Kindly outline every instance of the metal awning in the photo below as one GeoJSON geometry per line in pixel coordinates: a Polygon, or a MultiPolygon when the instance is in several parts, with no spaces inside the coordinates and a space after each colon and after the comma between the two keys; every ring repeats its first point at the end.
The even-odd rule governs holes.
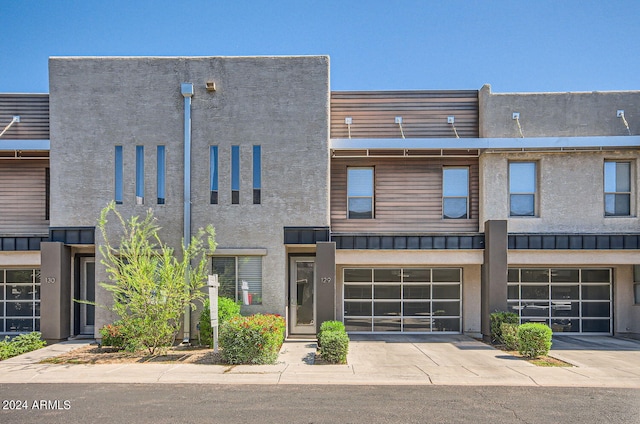
{"type": "Polygon", "coordinates": [[[597,149],[626,148],[635,148],[640,147],[640,136],[591,136],[589,137],[551,137],[529,138],[410,138],[403,139],[399,138],[335,139],[330,139],[330,149],[337,151],[383,149],[388,150],[399,149],[414,150],[466,150],[470,149],[489,150],[537,150],[541,149],[566,150],[597,149]]]}

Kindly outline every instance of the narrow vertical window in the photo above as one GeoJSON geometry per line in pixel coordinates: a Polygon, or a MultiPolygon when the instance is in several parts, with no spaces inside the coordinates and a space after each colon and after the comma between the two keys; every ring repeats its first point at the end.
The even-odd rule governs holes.
{"type": "Polygon", "coordinates": [[[218,204],[218,146],[210,146],[210,204],[218,204]]]}
{"type": "Polygon", "coordinates": [[[231,178],[232,200],[232,204],[240,204],[240,194],[240,146],[232,146],[231,171],[231,178]]]}
{"type": "Polygon", "coordinates": [[[625,162],[605,161],[604,166],[604,200],[605,216],[629,216],[631,211],[631,162],[625,162]]]}
{"type": "Polygon", "coordinates": [[[372,219],[374,215],[373,210],[374,188],[374,168],[348,168],[347,173],[347,187],[348,219],[372,219]]]}
{"type": "Polygon", "coordinates": [[[123,146],[115,146],[115,179],[114,177],[115,185],[115,194],[114,199],[116,204],[123,204],[123,146]]]}
{"type": "Polygon", "coordinates": [[[467,167],[445,167],[443,170],[443,218],[448,219],[468,219],[469,170],[467,167]]]}
{"type": "Polygon", "coordinates": [[[136,148],[136,203],[140,205],[144,203],[144,146],[137,145],[136,148]]]}
{"type": "Polygon", "coordinates": [[[253,147],[253,204],[261,204],[261,146],[255,144],[253,147]]]}
{"type": "Polygon", "coordinates": [[[165,146],[160,144],[157,148],[157,204],[165,204],[166,166],[166,159],[165,146]]]}
{"type": "Polygon", "coordinates": [[[48,168],[45,168],[45,220],[50,220],[50,168],[46,167],[48,168]]]}
{"type": "Polygon", "coordinates": [[[634,265],[633,268],[634,293],[634,304],[636,305],[640,305],[640,265],[634,265]]]}
{"type": "Polygon", "coordinates": [[[535,162],[513,162],[509,164],[509,188],[510,216],[535,216],[535,204],[537,175],[535,162]]]}

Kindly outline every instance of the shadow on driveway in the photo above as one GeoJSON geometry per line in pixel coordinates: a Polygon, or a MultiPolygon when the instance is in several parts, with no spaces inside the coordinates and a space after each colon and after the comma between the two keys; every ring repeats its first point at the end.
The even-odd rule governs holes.
{"type": "Polygon", "coordinates": [[[594,351],[640,351],[640,340],[626,339],[609,336],[580,336],[558,335],[554,335],[552,342],[552,350],[579,351],[583,350],[594,351]]]}

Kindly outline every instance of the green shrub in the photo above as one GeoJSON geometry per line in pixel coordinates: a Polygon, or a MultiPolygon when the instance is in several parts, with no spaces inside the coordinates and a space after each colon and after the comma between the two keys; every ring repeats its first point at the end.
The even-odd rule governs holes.
{"type": "Polygon", "coordinates": [[[503,342],[505,346],[508,350],[518,350],[519,347],[517,333],[519,325],[518,324],[508,323],[503,322],[501,325],[501,337],[503,342]]]}
{"type": "MultiPolygon", "coordinates": [[[[213,342],[210,309],[210,301],[207,297],[203,305],[203,309],[200,315],[199,325],[200,341],[201,344],[206,346],[213,347],[213,342]]],[[[228,297],[218,297],[218,323],[219,327],[225,322],[234,317],[240,316],[241,305],[228,297]]]]}
{"type": "Polygon", "coordinates": [[[222,357],[228,364],[272,364],[276,363],[279,351],[284,340],[285,321],[280,315],[267,315],[258,314],[248,317],[236,316],[223,323],[220,327],[219,336],[219,342],[222,349],[222,357]]]}
{"type": "Polygon", "coordinates": [[[519,326],[517,333],[520,354],[532,358],[547,355],[551,347],[552,331],[547,325],[540,323],[526,323],[519,326]]]}
{"type": "Polygon", "coordinates": [[[117,321],[117,322],[103,326],[99,331],[101,335],[101,345],[108,346],[116,348],[121,349],[125,348],[125,337],[123,331],[124,330],[121,322],[117,321]]]}
{"type": "Polygon", "coordinates": [[[101,212],[97,227],[103,239],[99,249],[108,279],[98,284],[113,296],[111,306],[98,305],[94,302],[84,302],[106,308],[119,317],[126,350],[146,350],[149,355],[162,353],[172,346],[183,323],[184,313],[196,309],[196,303],[205,297],[202,288],[207,280],[208,270],[208,255],[216,249],[215,232],[212,226],[197,231],[190,240],[184,240],[178,252],[160,239],[160,226],[151,209],[143,216],[124,217],[112,200],[101,212]],[[116,226],[111,223],[107,224],[113,214],[116,226]],[[111,235],[119,234],[119,240],[112,240],[111,235]]]}
{"type": "Polygon", "coordinates": [[[519,316],[515,313],[509,312],[498,311],[490,314],[491,335],[491,339],[492,343],[505,343],[502,339],[501,330],[501,324],[504,323],[519,324],[519,316]]]}
{"type": "Polygon", "coordinates": [[[318,343],[319,347],[321,344],[321,336],[323,332],[332,331],[337,331],[346,332],[345,327],[343,322],[330,320],[331,321],[325,321],[321,323],[320,329],[317,335],[318,343]]]}
{"type": "Polygon", "coordinates": [[[0,360],[8,359],[8,358],[39,349],[46,346],[46,342],[41,339],[41,332],[30,332],[32,333],[21,334],[15,337],[11,340],[8,336],[4,338],[4,340],[0,341],[0,360]]]}
{"type": "Polygon", "coordinates": [[[322,359],[330,363],[339,364],[345,364],[347,360],[347,356],[349,344],[349,338],[346,332],[344,331],[322,331],[319,338],[320,350],[320,355],[322,359]]]}

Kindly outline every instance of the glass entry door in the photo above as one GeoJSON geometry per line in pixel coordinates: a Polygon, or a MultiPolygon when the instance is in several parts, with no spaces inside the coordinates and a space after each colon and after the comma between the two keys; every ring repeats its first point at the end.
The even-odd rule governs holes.
{"type": "Polygon", "coordinates": [[[290,312],[291,334],[316,334],[315,313],[315,258],[311,257],[292,257],[290,261],[291,276],[290,283],[290,312]]]}
{"type": "MultiPolygon", "coordinates": [[[[95,258],[90,258],[81,258],[80,298],[82,300],[94,302],[95,300],[95,258]]],[[[80,333],[92,335],[94,334],[95,313],[95,306],[82,303],[80,305],[80,333]]]]}

